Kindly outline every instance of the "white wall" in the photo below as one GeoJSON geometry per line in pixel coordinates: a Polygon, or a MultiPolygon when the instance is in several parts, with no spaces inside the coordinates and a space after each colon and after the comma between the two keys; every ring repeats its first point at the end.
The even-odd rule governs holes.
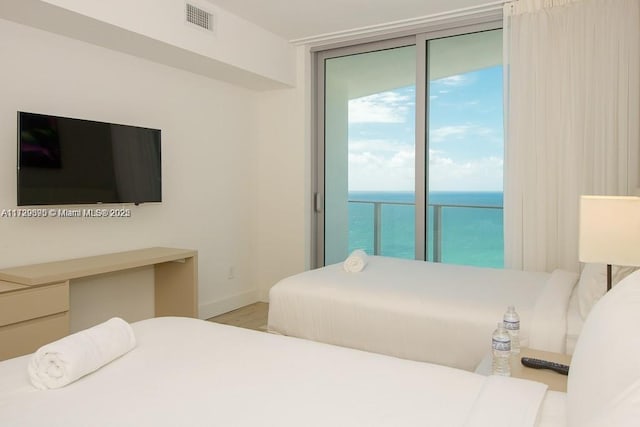
{"type": "Polygon", "coordinates": [[[192,0],[188,2],[214,15],[214,34],[199,30],[195,31],[185,23],[185,0],[110,0],[106,2],[102,0],[43,0],[49,3],[72,10],[133,31],[147,36],[221,61],[246,70],[289,84],[294,80],[294,70],[292,66],[294,58],[292,46],[284,39],[266,31],[258,26],[235,15],[229,13],[206,0],[192,0]]]}
{"type": "Polygon", "coordinates": [[[256,250],[256,264],[255,281],[260,288],[262,300],[267,300],[269,290],[279,279],[309,269],[311,257],[311,207],[312,197],[310,180],[311,176],[310,108],[309,101],[311,96],[310,55],[307,48],[297,47],[296,88],[261,93],[258,104],[258,132],[259,136],[257,198],[256,208],[258,215],[255,222],[256,250]]]}
{"type": "Polygon", "coordinates": [[[0,4],[0,18],[9,20],[137,56],[253,89],[268,89],[290,87],[295,83],[295,50],[288,41],[222,9],[205,0],[188,0],[193,4],[214,15],[214,32],[186,23],[185,12],[185,0],[111,0],[106,2],[102,0],[3,0],[0,4]]]}
{"type": "Polygon", "coordinates": [[[0,210],[16,208],[16,111],[20,110],[158,128],[162,130],[163,203],[138,206],[127,205],[133,212],[131,219],[62,218],[0,218],[0,267],[5,267],[152,246],[168,246],[198,249],[199,253],[200,317],[208,317],[224,309],[257,299],[258,291],[254,279],[252,230],[258,148],[257,143],[257,93],[222,82],[0,19],[0,189],[0,210]],[[232,266],[235,278],[227,279],[232,266]]]}

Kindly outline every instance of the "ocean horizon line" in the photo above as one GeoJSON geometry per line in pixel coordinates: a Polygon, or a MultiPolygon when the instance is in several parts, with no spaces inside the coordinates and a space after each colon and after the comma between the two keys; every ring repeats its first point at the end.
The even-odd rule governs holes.
{"type": "MultiPolygon", "coordinates": [[[[490,193],[503,193],[503,190],[433,190],[428,193],[490,193]]],[[[348,193],[412,193],[416,193],[411,190],[348,190],[348,193]]]]}
{"type": "MultiPolygon", "coordinates": [[[[433,191],[428,193],[428,199],[429,205],[459,205],[482,206],[494,206],[499,207],[503,206],[504,195],[503,191],[433,191]]],[[[348,202],[376,202],[415,203],[415,193],[410,191],[348,191],[348,202]]]]}

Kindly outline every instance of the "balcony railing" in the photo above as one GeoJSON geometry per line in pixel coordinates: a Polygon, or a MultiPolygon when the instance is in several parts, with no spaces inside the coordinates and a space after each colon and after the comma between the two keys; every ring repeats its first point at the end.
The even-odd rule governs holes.
{"type": "MultiPolygon", "coordinates": [[[[434,203],[431,203],[427,205],[430,209],[429,234],[430,260],[436,262],[441,262],[443,259],[443,251],[442,244],[444,236],[443,233],[443,209],[473,209],[502,210],[503,206],[487,205],[477,205],[434,203]]],[[[356,200],[349,200],[349,204],[356,204],[371,205],[373,208],[373,251],[374,255],[383,255],[382,244],[383,206],[387,205],[391,206],[395,205],[400,206],[416,206],[413,202],[356,200]]]]}

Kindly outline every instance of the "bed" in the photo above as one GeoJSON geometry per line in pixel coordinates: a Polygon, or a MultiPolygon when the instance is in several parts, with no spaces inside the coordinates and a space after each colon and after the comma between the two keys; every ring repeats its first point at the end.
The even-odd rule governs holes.
{"type": "Polygon", "coordinates": [[[0,426],[210,426],[214,425],[227,426],[443,426],[484,425],[497,414],[502,414],[505,421],[491,426],[534,426],[545,404],[563,408],[564,394],[547,396],[543,384],[503,377],[488,377],[446,367],[405,360],[193,319],[165,317],[142,321],[132,325],[138,343],[134,349],[100,369],[64,387],[53,390],[38,390],[29,383],[26,373],[29,355],[0,363],[0,426]]]}
{"type": "Polygon", "coordinates": [[[521,318],[521,343],[538,349],[563,353],[572,349],[582,324],[581,317],[575,315],[576,308],[574,288],[578,281],[578,274],[560,270],[549,273],[539,273],[443,264],[370,255],[364,270],[356,273],[346,272],[340,263],[302,273],[283,279],[271,288],[269,298],[268,330],[273,333],[297,337],[419,361],[431,362],[473,371],[489,350],[491,334],[509,304],[514,305],[521,318]],[[572,330],[567,333],[568,323],[572,330]]]}
{"type": "Polygon", "coordinates": [[[546,391],[543,384],[508,377],[484,376],[458,369],[212,323],[195,319],[166,317],[146,320],[131,324],[137,343],[133,349],[99,369],[61,388],[50,390],[37,390],[28,381],[27,368],[32,354],[0,362],[0,425],[5,426],[192,426],[404,426],[484,426],[593,427],[606,425],[635,426],[640,416],[640,336],[636,332],[640,319],[640,272],[623,281],[598,302],[588,317],[577,343],[569,375],[567,393],[546,391]]]}

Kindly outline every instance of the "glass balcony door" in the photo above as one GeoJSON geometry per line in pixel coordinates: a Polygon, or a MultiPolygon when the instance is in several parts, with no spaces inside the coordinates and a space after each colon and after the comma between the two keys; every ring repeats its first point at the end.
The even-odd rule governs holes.
{"type": "Polygon", "coordinates": [[[428,153],[428,225],[426,229],[428,237],[428,260],[440,262],[503,268],[503,143],[502,30],[493,30],[428,40],[426,47],[427,51],[428,153]]]}
{"type": "Polygon", "coordinates": [[[328,58],[322,63],[324,75],[324,175],[324,264],[340,262],[354,249],[365,249],[367,253],[415,258],[415,77],[416,73],[415,46],[409,45],[328,58]]]}
{"type": "Polygon", "coordinates": [[[316,266],[341,262],[353,249],[364,249],[370,254],[461,264],[498,267],[503,266],[502,175],[503,152],[502,83],[502,35],[500,29],[462,34],[453,32],[417,35],[405,39],[324,52],[317,55],[318,136],[316,197],[316,266]]]}

